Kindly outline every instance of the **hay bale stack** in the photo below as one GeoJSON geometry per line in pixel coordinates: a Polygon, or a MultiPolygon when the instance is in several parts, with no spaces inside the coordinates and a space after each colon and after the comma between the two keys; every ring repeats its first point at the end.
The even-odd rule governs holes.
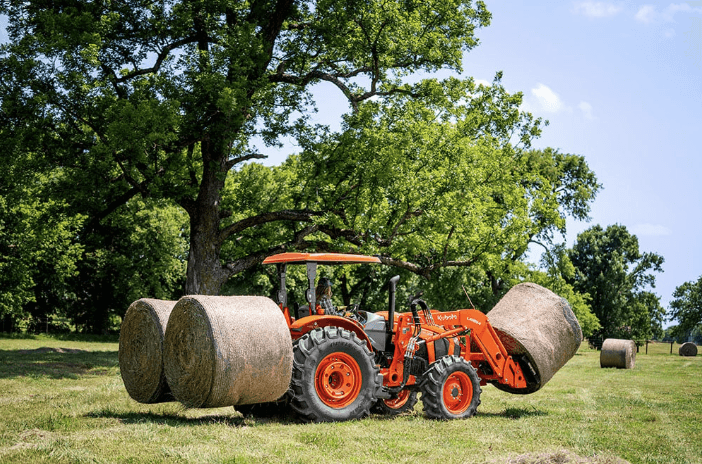
{"type": "Polygon", "coordinates": [[[605,339],[602,345],[600,357],[600,362],[601,368],[614,367],[624,369],[633,369],[635,364],[636,348],[635,342],[631,340],[613,339],[605,339]]]}
{"type": "Polygon", "coordinates": [[[273,401],[281,397],[288,389],[292,371],[292,341],[284,316],[277,305],[270,298],[247,296],[187,296],[180,299],[171,313],[166,332],[164,349],[165,373],[175,398],[187,407],[198,408],[220,407],[273,401]]]}
{"type": "Polygon", "coordinates": [[[575,355],[583,338],[580,326],[568,302],[548,289],[532,283],[522,283],[512,288],[487,315],[508,353],[516,359],[521,359],[528,386],[524,389],[515,389],[495,382],[496,387],[504,391],[523,394],[532,393],[544,386],[563,365],[575,355]],[[533,372],[525,368],[527,362],[532,367],[533,372]]]}
{"type": "Polygon", "coordinates": [[[688,356],[692,357],[697,356],[697,352],[698,350],[696,344],[691,342],[687,342],[682,344],[679,348],[679,355],[682,356],[688,356]]]}
{"type": "Polygon", "coordinates": [[[132,303],[128,309],[120,329],[119,348],[118,356],[121,375],[128,394],[136,401],[147,404],[165,402],[174,400],[164,374],[163,361],[163,343],[168,319],[176,302],[152,299],[141,299],[132,303]]]}

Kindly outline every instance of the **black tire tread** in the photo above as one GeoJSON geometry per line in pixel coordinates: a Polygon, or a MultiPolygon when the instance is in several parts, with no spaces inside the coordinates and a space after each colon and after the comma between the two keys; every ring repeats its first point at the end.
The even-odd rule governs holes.
{"type": "Polygon", "coordinates": [[[462,419],[472,417],[480,404],[480,395],[482,391],[480,387],[480,380],[476,370],[470,363],[460,356],[450,355],[443,357],[431,364],[424,376],[421,386],[423,409],[428,418],[441,420],[462,419]],[[455,415],[446,410],[442,402],[442,394],[443,386],[449,375],[456,370],[463,367],[471,378],[473,385],[473,398],[467,410],[460,415],[455,415]]]}
{"type": "Polygon", "coordinates": [[[365,341],[359,339],[355,333],[342,328],[329,326],[316,329],[301,337],[294,347],[293,368],[290,391],[290,407],[302,420],[310,422],[325,422],[358,419],[369,415],[371,406],[376,402],[378,393],[382,385],[382,376],[379,371],[379,367],[375,364],[373,352],[369,349],[365,341]],[[359,399],[345,408],[334,410],[325,406],[320,408],[320,400],[311,392],[308,384],[310,379],[314,377],[318,363],[324,356],[318,355],[330,340],[344,339],[351,350],[362,353],[361,363],[366,363],[365,368],[372,374],[362,381],[367,383],[359,394],[359,399]]]}

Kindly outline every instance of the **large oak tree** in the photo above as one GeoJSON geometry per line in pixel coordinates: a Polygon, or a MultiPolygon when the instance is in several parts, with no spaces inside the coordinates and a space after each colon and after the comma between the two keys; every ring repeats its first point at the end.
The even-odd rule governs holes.
{"type": "Polygon", "coordinates": [[[228,238],[242,229],[271,221],[307,221],[319,212],[307,210],[280,210],[224,228],[220,222],[233,213],[220,207],[228,173],[243,162],[265,156],[265,146],[275,145],[281,136],[310,137],[316,129],[308,125],[308,115],[315,105],[308,90],[311,85],[324,81],[336,87],[354,111],[371,98],[396,94],[414,95],[413,86],[402,83],[401,76],[443,68],[460,70],[463,52],[477,45],[474,29],[488,24],[490,16],[482,2],[463,1],[379,2],[328,0],[313,2],[290,0],[231,1],[211,0],[182,2],[164,1],[82,2],[73,0],[3,3],[2,12],[7,15],[10,43],[2,46],[3,118],[13,136],[23,139],[22,149],[42,152],[49,162],[73,173],[73,189],[92,188],[101,193],[85,199],[91,218],[86,227],[93,227],[136,194],[172,197],[190,216],[190,239],[186,291],[190,293],[216,293],[227,278],[248,263],[221,263],[220,252],[228,238]]]}

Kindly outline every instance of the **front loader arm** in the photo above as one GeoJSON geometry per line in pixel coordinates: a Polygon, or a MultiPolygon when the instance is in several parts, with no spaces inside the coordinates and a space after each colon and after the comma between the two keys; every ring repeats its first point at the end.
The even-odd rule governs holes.
{"type": "Polygon", "coordinates": [[[518,389],[527,387],[526,379],[521,367],[507,352],[485,314],[473,309],[466,309],[449,312],[435,312],[433,315],[437,325],[442,325],[447,331],[438,334],[425,341],[429,342],[442,338],[459,336],[464,335],[469,329],[470,333],[469,340],[464,349],[463,357],[474,363],[488,362],[492,373],[487,373],[479,368],[479,375],[484,382],[491,380],[518,389]],[[470,341],[474,341],[480,351],[471,353],[471,345],[470,341]]]}

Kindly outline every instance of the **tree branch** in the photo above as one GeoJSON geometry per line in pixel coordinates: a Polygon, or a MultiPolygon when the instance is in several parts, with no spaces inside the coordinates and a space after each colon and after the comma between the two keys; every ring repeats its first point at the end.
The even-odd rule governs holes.
{"type": "Polygon", "coordinates": [[[236,164],[247,161],[253,159],[266,159],[268,155],[258,154],[249,154],[247,155],[242,155],[234,158],[226,162],[225,166],[227,171],[231,170],[236,164]]]}
{"type": "Polygon", "coordinates": [[[184,45],[198,41],[198,37],[187,37],[165,46],[158,55],[154,66],[149,68],[137,69],[118,78],[115,71],[103,65],[103,70],[109,70],[111,75],[114,80],[114,83],[122,83],[141,75],[149,74],[158,72],[164,59],[169,55],[171,51],[184,45]]]}
{"type": "Polygon", "coordinates": [[[220,231],[219,238],[221,243],[228,237],[233,234],[238,233],[249,228],[271,222],[284,220],[304,222],[309,222],[315,216],[321,215],[322,213],[309,210],[282,210],[280,211],[264,213],[255,216],[249,217],[236,222],[228,226],[220,231]]]}
{"type": "Polygon", "coordinates": [[[284,244],[274,246],[267,249],[227,263],[223,268],[229,277],[244,271],[262,263],[266,257],[292,249],[298,249],[305,243],[304,238],[309,235],[317,231],[317,225],[310,225],[296,233],[294,238],[290,241],[284,244]]]}

